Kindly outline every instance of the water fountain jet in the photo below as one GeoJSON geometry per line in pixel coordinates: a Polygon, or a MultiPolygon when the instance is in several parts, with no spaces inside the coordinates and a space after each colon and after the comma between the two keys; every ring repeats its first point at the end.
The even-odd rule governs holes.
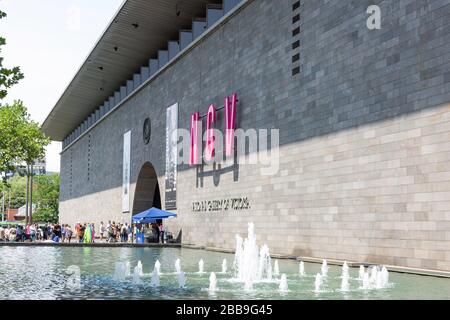
{"type": "Polygon", "coordinates": [[[177,260],[176,258],[175,265],[176,273],[179,274],[181,273],[181,263],[179,257],[177,260]]]}
{"type": "Polygon", "coordinates": [[[328,272],[328,267],[326,258],[325,260],[324,258],[322,263],[321,270],[322,277],[326,277],[328,272]]]}
{"type": "Polygon", "coordinates": [[[317,273],[315,279],[315,293],[319,293],[321,290],[321,286],[323,281],[322,279],[322,275],[319,273],[317,273]]]}
{"type": "Polygon", "coordinates": [[[198,264],[199,269],[198,273],[204,273],[204,263],[203,259],[200,259],[199,263],[198,264]]]}
{"type": "Polygon", "coordinates": [[[125,267],[125,271],[126,269],[125,273],[126,277],[130,277],[131,275],[131,265],[129,261],[127,261],[125,267]]]}
{"type": "Polygon", "coordinates": [[[365,272],[365,267],[362,265],[360,265],[359,270],[359,277],[357,277],[361,280],[363,280],[365,272]]]}
{"type": "Polygon", "coordinates": [[[143,266],[141,261],[139,259],[137,266],[135,269],[138,268],[139,274],[142,278],[143,274],[143,266]]]}
{"type": "Polygon", "coordinates": [[[159,261],[160,260],[156,260],[154,267],[154,269],[156,269],[159,276],[161,274],[160,267],[161,269],[161,265],[159,261]]]}
{"type": "Polygon", "coordinates": [[[141,271],[142,273],[141,265],[140,267],[139,265],[134,268],[133,279],[133,284],[138,285],[142,285],[143,283],[141,279],[141,271]]]}
{"type": "Polygon", "coordinates": [[[288,287],[287,278],[285,274],[282,274],[280,279],[279,290],[281,292],[286,292],[288,291],[288,287]]]}
{"type": "Polygon", "coordinates": [[[279,268],[278,260],[275,260],[274,266],[274,270],[273,275],[278,276],[279,276],[280,273],[279,268]]]}
{"type": "Polygon", "coordinates": [[[185,288],[185,273],[182,271],[181,270],[178,274],[178,280],[179,288],[185,288]]]}
{"type": "Polygon", "coordinates": [[[216,276],[214,272],[213,271],[210,275],[209,280],[210,281],[209,290],[211,292],[215,292],[217,289],[217,280],[216,276]]]}
{"type": "Polygon", "coordinates": [[[158,269],[156,267],[156,265],[152,273],[151,284],[154,287],[159,287],[160,284],[159,273],[158,269]]]}
{"type": "Polygon", "coordinates": [[[300,276],[304,276],[305,275],[304,262],[302,261],[300,261],[299,266],[299,274],[300,276]]]}
{"type": "Polygon", "coordinates": [[[118,281],[122,282],[125,281],[126,277],[126,264],[122,262],[116,262],[115,267],[113,278],[114,281],[118,281]]]}
{"type": "Polygon", "coordinates": [[[345,261],[342,267],[342,278],[347,277],[345,278],[349,278],[349,268],[347,262],[345,261]]]}
{"type": "Polygon", "coordinates": [[[348,273],[342,276],[341,287],[341,291],[344,292],[348,292],[349,290],[349,277],[348,273]]]}
{"type": "Polygon", "coordinates": [[[224,275],[227,271],[227,260],[225,259],[223,259],[222,264],[222,272],[224,275]]]}
{"type": "Polygon", "coordinates": [[[264,244],[260,250],[256,244],[256,237],[254,231],[254,223],[248,223],[248,237],[243,241],[239,235],[236,235],[236,250],[234,263],[235,275],[238,281],[245,283],[245,288],[251,290],[254,282],[264,280],[271,280],[272,276],[272,270],[270,260],[271,262],[268,246],[264,244]]]}

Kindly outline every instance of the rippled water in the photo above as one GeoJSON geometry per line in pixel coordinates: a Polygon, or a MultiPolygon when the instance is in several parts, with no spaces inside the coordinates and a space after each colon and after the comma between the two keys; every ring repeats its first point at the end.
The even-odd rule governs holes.
{"type": "Polygon", "coordinates": [[[232,269],[233,255],[199,250],[171,248],[103,248],[81,247],[0,247],[0,300],[5,299],[450,299],[450,279],[412,275],[390,272],[390,288],[378,290],[362,290],[360,281],[356,279],[358,275],[358,268],[350,268],[350,292],[340,292],[341,268],[336,266],[329,266],[328,277],[320,294],[314,294],[314,275],[320,271],[320,264],[305,264],[306,277],[298,277],[298,262],[291,260],[279,260],[280,273],[286,273],[289,290],[286,294],[278,292],[279,280],[268,283],[256,283],[252,292],[244,292],[244,284],[232,280],[232,269]],[[130,262],[132,270],[139,260],[142,261],[144,273],[143,285],[133,285],[131,277],[122,283],[113,280],[116,261],[130,262]],[[66,271],[72,265],[79,266],[81,274],[81,289],[73,289],[67,285],[70,275],[66,271]],[[186,273],[186,289],[179,289],[174,265],[176,258],[180,258],[182,270],[186,273]],[[154,289],[151,285],[151,273],[157,258],[161,263],[161,274],[160,287],[154,289]],[[210,271],[216,273],[218,291],[213,294],[208,292],[210,271]],[[228,260],[228,274],[221,274],[223,258],[228,260]],[[198,263],[200,259],[204,260],[204,274],[198,274],[198,263]]]}

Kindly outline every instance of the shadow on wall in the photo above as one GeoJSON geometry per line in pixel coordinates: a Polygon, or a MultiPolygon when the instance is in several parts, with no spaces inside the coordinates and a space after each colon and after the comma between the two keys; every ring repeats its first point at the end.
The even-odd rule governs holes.
{"type": "Polygon", "coordinates": [[[182,229],[180,229],[180,230],[175,241],[177,243],[182,243],[182,229]]]}
{"type": "Polygon", "coordinates": [[[161,199],[157,175],[153,166],[150,162],[146,162],[142,167],[140,171],[138,176],[134,198],[133,203],[133,215],[137,214],[153,207],[161,209],[161,199]]]}

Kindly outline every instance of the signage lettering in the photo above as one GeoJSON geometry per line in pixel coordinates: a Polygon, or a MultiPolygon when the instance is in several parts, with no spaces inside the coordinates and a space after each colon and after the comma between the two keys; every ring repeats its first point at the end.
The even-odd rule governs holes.
{"type": "MultiPolygon", "coordinates": [[[[225,97],[224,101],[225,121],[225,154],[227,157],[233,155],[234,149],[234,138],[236,126],[236,116],[237,94],[235,93],[229,97],[225,97]]],[[[201,129],[199,125],[201,118],[200,114],[197,112],[191,115],[190,124],[190,156],[189,165],[192,166],[200,164],[200,159],[199,154],[202,154],[201,149],[201,129]]],[[[215,142],[214,125],[217,119],[217,109],[215,105],[211,104],[206,115],[206,135],[205,158],[205,162],[210,162],[215,156],[215,142]]]]}
{"type": "Polygon", "coordinates": [[[215,200],[195,201],[192,204],[192,212],[215,212],[219,211],[240,210],[250,210],[250,201],[246,196],[241,198],[235,198],[215,200]]]}
{"type": "Polygon", "coordinates": [[[191,166],[199,164],[199,154],[198,150],[199,142],[198,140],[199,136],[199,130],[198,125],[200,117],[200,115],[198,112],[191,115],[190,136],[190,156],[189,165],[191,166]]]}
{"type": "Polygon", "coordinates": [[[205,160],[208,162],[212,160],[215,155],[215,146],[214,148],[215,141],[214,130],[213,126],[216,120],[216,110],[215,105],[210,105],[207,115],[206,139],[206,141],[205,160]]]}
{"type": "Polygon", "coordinates": [[[225,138],[226,150],[226,156],[231,156],[233,152],[234,146],[234,134],[236,117],[236,113],[237,95],[235,92],[231,97],[226,97],[224,105],[225,109],[225,116],[226,134],[225,138]]]}

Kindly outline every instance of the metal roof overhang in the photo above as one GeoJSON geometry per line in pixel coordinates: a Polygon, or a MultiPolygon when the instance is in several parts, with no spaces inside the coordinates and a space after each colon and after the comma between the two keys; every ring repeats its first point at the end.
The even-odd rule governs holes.
{"type": "Polygon", "coordinates": [[[61,141],[116,91],[130,79],[134,73],[138,72],[142,66],[148,65],[149,58],[156,57],[158,50],[166,50],[168,40],[178,40],[179,29],[191,29],[192,17],[204,17],[207,4],[220,2],[220,0],[125,0],[112,20],[42,125],[43,132],[55,141],[61,141]]]}

